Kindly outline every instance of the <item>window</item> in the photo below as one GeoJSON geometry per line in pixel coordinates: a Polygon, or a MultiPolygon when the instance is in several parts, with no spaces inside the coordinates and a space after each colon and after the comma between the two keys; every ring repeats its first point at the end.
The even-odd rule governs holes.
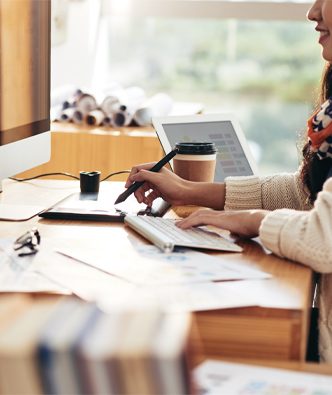
{"type": "Polygon", "coordinates": [[[140,85],[150,94],[162,91],[169,93],[176,101],[197,101],[203,103],[206,112],[232,111],[236,113],[258,161],[261,174],[296,170],[299,161],[297,145],[300,141],[299,133],[305,132],[306,120],[311,111],[323,64],[313,25],[305,20],[305,15],[310,3],[305,1],[299,2],[208,0],[106,0],[101,17],[94,85],[99,86],[115,80],[125,86],[140,85]]]}

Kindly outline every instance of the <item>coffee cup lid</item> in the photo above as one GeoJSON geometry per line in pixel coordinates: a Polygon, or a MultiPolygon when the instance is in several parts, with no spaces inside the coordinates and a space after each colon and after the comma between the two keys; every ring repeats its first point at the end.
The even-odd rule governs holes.
{"type": "Polygon", "coordinates": [[[215,154],[217,150],[215,144],[211,142],[178,142],[180,143],[176,143],[176,147],[178,150],[178,154],[189,155],[202,155],[215,154]]]}

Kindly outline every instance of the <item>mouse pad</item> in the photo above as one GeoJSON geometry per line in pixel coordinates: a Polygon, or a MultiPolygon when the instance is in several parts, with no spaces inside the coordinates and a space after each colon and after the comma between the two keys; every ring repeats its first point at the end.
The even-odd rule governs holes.
{"type": "Polygon", "coordinates": [[[135,200],[121,204],[119,208],[113,205],[114,198],[115,197],[107,193],[98,192],[100,193],[73,193],[50,208],[39,214],[41,218],[56,219],[87,220],[105,222],[124,222],[124,218],[126,214],[137,215],[145,215],[162,216],[170,206],[166,202],[161,199],[157,199],[151,209],[146,207],[146,205],[137,203],[135,200]]]}

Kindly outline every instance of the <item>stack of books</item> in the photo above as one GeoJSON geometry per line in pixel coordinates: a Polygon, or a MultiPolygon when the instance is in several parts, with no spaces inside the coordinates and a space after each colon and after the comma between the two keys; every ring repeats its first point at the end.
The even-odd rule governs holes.
{"type": "Polygon", "coordinates": [[[1,326],[0,331],[0,394],[172,394],[188,394],[192,392],[190,373],[189,341],[192,324],[190,314],[168,314],[154,310],[119,311],[109,314],[103,313],[94,305],[69,297],[56,302],[52,297],[43,298],[37,301],[21,296],[20,298],[10,297],[0,299],[1,326]]]}

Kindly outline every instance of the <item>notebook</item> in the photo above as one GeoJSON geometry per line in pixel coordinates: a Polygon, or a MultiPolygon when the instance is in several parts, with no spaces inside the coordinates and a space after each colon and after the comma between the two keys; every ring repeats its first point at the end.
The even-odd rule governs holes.
{"type": "Polygon", "coordinates": [[[252,155],[247,141],[241,128],[239,123],[234,114],[224,113],[220,114],[206,114],[186,116],[177,116],[159,117],[153,118],[153,124],[161,144],[166,154],[170,152],[178,142],[211,142],[215,143],[217,150],[217,160],[214,182],[223,182],[227,176],[247,176],[257,174],[257,167],[254,159],[252,155]]]}

